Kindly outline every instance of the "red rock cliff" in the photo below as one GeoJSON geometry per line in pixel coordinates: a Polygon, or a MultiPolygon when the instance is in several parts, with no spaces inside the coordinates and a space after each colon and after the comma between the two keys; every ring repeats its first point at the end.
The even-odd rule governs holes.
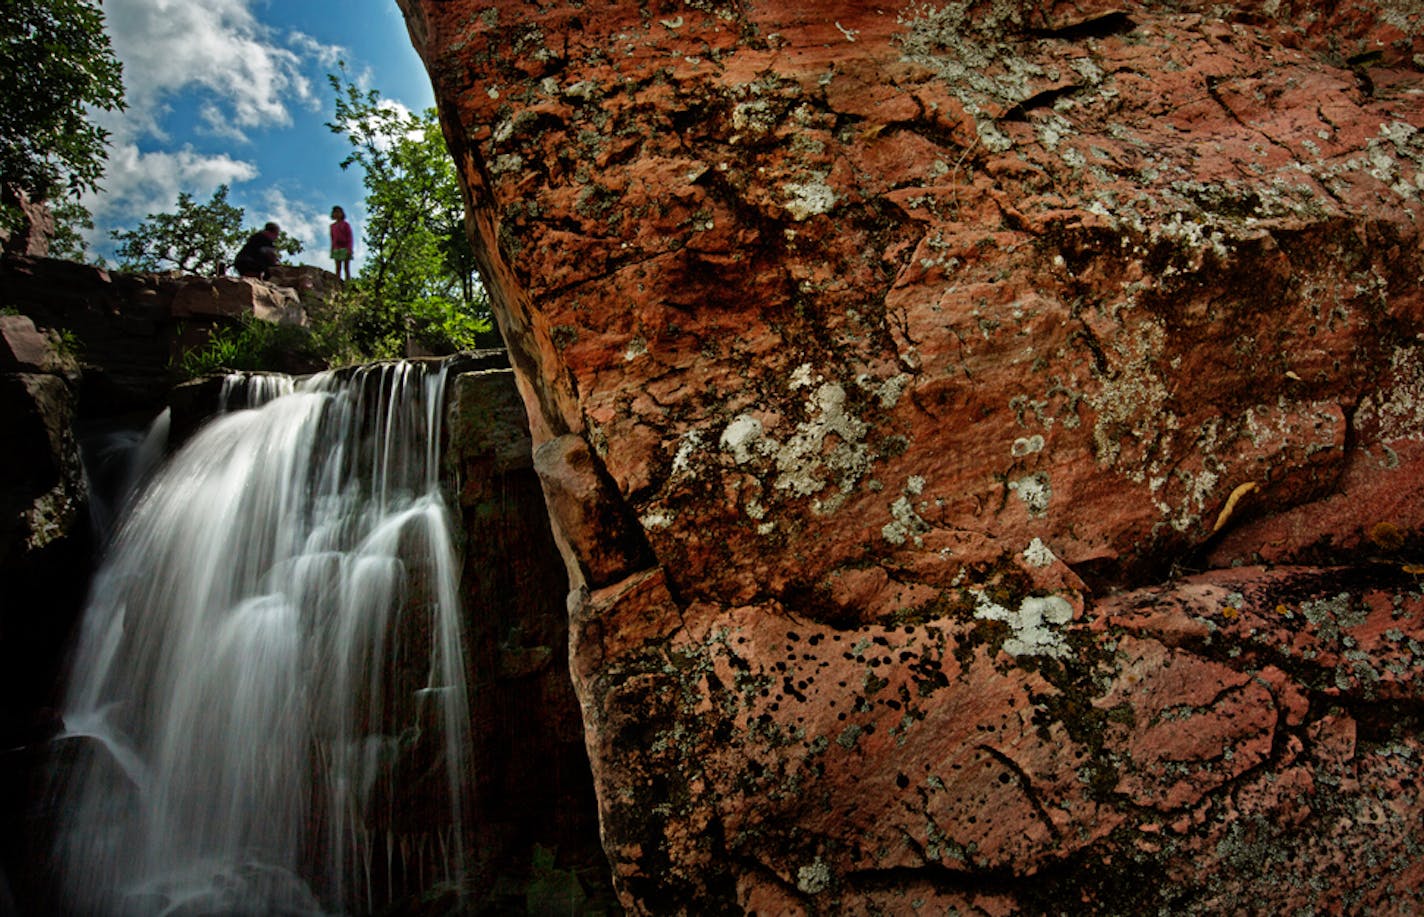
{"type": "Polygon", "coordinates": [[[1419,852],[1424,546],[1424,251],[1424,15],[1413,2],[786,3],[757,0],[544,3],[402,0],[467,186],[471,227],[529,410],[545,491],[573,579],[571,649],[612,873],[633,911],[898,912],[912,909],[1172,911],[1418,909],[1424,863],[1419,852]]]}

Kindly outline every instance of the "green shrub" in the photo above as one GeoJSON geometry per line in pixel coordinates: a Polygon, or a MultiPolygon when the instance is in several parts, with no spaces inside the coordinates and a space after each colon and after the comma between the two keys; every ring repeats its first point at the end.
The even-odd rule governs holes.
{"type": "Polygon", "coordinates": [[[486,317],[468,314],[454,301],[436,297],[404,303],[384,303],[372,296],[360,279],[329,295],[325,303],[308,309],[314,348],[336,366],[375,360],[399,358],[407,355],[409,345],[416,344],[428,353],[447,354],[487,345],[491,335],[490,323],[486,317]]]}
{"type": "Polygon", "coordinates": [[[280,325],[245,315],[238,323],[214,327],[205,346],[182,354],[177,367],[183,375],[189,378],[216,372],[285,370],[295,363],[323,362],[311,331],[298,326],[280,325]]]}

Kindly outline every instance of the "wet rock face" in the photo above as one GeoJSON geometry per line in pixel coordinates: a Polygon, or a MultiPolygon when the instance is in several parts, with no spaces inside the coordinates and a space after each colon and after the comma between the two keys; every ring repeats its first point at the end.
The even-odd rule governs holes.
{"type": "Polygon", "coordinates": [[[583,752],[579,706],[568,675],[567,621],[561,567],[533,466],[527,422],[511,373],[493,351],[453,363],[447,410],[446,479],[457,485],[456,501],[465,549],[461,578],[471,683],[476,686],[470,701],[475,742],[471,807],[476,855],[471,894],[480,911],[499,912],[510,909],[501,894],[514,885],[522,908],[529,881],[529,856],[536,845],[558,852],[560,867],[599,865],[595,803],[583,752]]]}
{"type": "MultiPolygon", "coordinates": [[[[0,415],[5,418],[6,446],[0,458],[0,476],[6,484],[0,494],[0,578],[6,584],[0,606],[0,739],[8,749],[45,737],[55,728],[58,676],[63,648],[80,609],[91,567],[88,493],[72,424],[75,417],[78,368],[72,355],[65,352],[57,335],[41,333],[25,316],[0,315],[0,415]]],[[[0,795],[0,826],[9,826],[15,782],[6,779],[8,791],[0,795]]],[[[0,838],[0,854],[5,853],[6,838],[0,838]]]]}
{"type": "Polygon", "coordinates": [[[1084,899],[1102,909],[1398,906],[1416,891],[1421,863],[1408,838],[1422,800],[1405,764],[1420,752],[1408,675],[1416,667],[1424,548],[1424,344],[1424,15],[1408,4],[1354,1],[1324,11],[1289,3],[567,4],[403,1],[471,197],[471,223],[518,377],[573,583],[571,647],[612,870],[627,906],[658,912],[682,906],[827,911],[925,904],[1002,909],[1084,899]]]}

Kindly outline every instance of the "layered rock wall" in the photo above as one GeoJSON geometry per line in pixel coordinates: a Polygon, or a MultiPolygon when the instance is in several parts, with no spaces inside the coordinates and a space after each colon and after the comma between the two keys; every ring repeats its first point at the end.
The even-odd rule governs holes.
{"type": "Polygon", "coordinates": [[[401,0],[467,187],[471,229],[530,417],[538,466],[573,586],[571,651],[609,859],[625,905],[636,911],[870,912],[911,907],[1044,911],[1075,901],[1102,911],[1418,908],[1419,645],[1424,639],[1424,431],[1424,13],[1405,3],[858,3],[401,0]]]}
{"type": "MultiPolygon", "coordinates": [[[[305,325],[307,305],[322,299],[330,273],[311,267],[278,267],[271,283],[246,278],[113,272],[98,267],[42,257],[8,256],[0,260],[0,309],[23,314],[41,328],[66,332],[68,346],[83,365],[84,412],[87,417],[156,413],[177,377],[173,369],[186,351],[203,348],[215,326],[249,316],[278,323],[305,325]]],[[[311,367],[272,367],[309,372],[311,367]]]]}

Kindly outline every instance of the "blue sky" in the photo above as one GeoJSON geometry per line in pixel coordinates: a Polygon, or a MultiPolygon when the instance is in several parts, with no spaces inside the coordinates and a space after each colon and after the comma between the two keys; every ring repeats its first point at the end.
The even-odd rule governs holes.
{"type": "Polygon", "coordinates": [[[173,211],[180,190],[205,203],[221,183],[230,186],[229,202],[244,208],[247,227],[275,220],[305,248],[289,261],[331,268],[326,237],[331,205],[342,204],[357,231],[357,270],[362,256],[363,195],[359,165],[343,172],[339,164],[351,147],[324,125],[334,117],[334,97],[326,76],[345,60],[348,75],[363,88],[374,88],[387,100],[418,112],[434,104],[429,80],[412,46],[396,0],[351,0],[345,3],[296,0],[105,0],[101,3],[114,51],[123,64],[128,110],[95,118],[113,134],[102,192],[82,199],[95,217],[96,229],[87,239],[92,253],[114,261],[110,229],[130,229],[150,213],[173,211]]]}

